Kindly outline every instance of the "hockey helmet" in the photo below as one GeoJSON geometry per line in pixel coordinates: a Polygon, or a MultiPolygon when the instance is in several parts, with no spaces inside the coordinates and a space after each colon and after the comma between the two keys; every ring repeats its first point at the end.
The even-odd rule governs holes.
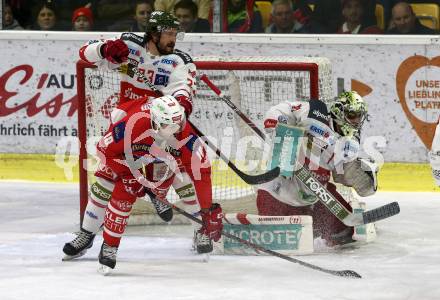
{"type": "Polygon", "coordinates": [[[340,133],[344,136],[352,136],[358,132],[361,128],[368,115],[368,110],[367,105],[364,101],[362,97],[355,91],[348,91],[340,94],[330,105],[330,112],[334,121],[338,126],[340,133]]]}
{"type": "Polygon", "coordinates": [[[182,40],[184,32],[181,28],[180,23],[177,18],[169,13],[161,11],[153,11],[147,23],[146,28],[146,34],[147,40],[151,39],[151,35],[154,33],[161,33],[164,31],[171,29],[177,29],[177,39],[182,40]]]}
{"type": "Polygon", "coordinates": [[[166,95],[152,100],[150,108],[151,124],[154,131],[161,137],[166,139],[179,132],[182,130],[186,122],[184,109],[179,103],[173,96],[166,95]]]}

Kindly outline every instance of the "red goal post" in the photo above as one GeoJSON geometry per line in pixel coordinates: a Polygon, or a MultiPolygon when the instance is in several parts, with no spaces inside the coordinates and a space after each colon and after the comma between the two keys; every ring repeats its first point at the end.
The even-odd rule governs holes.
{"type": "MultiPolygon", "coordinates": [[[[326,101],[334,97],[332,86],[333,82],[330,62],[327,58],[317,57],[198,57],[195,61],[199,74],[205,73],[214,84],[220,88],[224,94],[258,126],[262,129],[262,118],[266,110],[271,106],[286,100],[305,100],[316,98],[326,101]]],[[[82,216],[87,204],[89,184],[91,181],[96,163],[93,158],[94,145],[109,125],[109,114],[118,101],[119,89],[119,73],[107,70],[101,70],[80,60],[77,64],[78,114],[78,131],[80,143],[80,211],[82,216]]],[[[254,147],[240,142],[252,133],[247,125],[242,122],[227,105],[222,102],[207,85],[198,81],[191,121],[212,139],[218,142],[218,147],[229,155],[230,159],[235,161],[239,168],[251,172],[261,172],[263,161],[263,145],[254,147]],[[258,168],[249,169],[249,160],[262,161],[258,168]]],[[[255,213],[255,194],[253,188],[245,184],[219,161],[212,157],[213,163],[213,190],[214,200],[222,203],[226,211],[255,213]]],[[[140,200],[138,206],[141,206],[132,213],[143,213],[148,210],[140,200]]],[[[176,194],[171,192],[169,196],[172,201],[177,201],[176,194]]]]}

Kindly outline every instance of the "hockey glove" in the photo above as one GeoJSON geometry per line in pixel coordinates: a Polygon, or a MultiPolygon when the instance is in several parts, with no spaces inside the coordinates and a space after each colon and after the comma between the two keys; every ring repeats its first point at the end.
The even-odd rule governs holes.
{"type": "Polygon", "coordinates": [[[129,51],[128,47],[125,43],[125,42],[120,39],[116,39],[118,40],[110,40],[106,42],[106,43],[102,45],[100,50],[103,57],[112,63],[117,64],[123,63],[123,62],[127,61],[129,53],[129,51]]]}
{"type": "Polygon", "coordinates": [[[221,238],[221,231],[223,230],[223,226],[222,221],[223,215],[221,206],[217,203],[213,203],[209,210],[201,210],[201,215],[203,224],[199,231],[200,232],[210,237],[211,240],[217,241],[221,238]]]}
{"type": "Polygon", "coordinates": [[[192,103],[191,98],[188,97],[184,95],[176,95],[175,98],[184,109],[185,113],[187,117],[191,114],[192,110],[192,103]]]}
{"type": "Polygon", "coordinates": [[[146,193],[146,188],[135,178],[134,178],[132,174],[121,175],[122,182],[126,191],[127,192],[132,195],[137,197],[138,198],[144,197],[146,193]]]}

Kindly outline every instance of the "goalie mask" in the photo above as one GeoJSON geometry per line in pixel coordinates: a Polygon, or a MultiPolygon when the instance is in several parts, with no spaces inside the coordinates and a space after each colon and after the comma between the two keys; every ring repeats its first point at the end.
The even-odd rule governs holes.
{"type": "Polygon", "coordinates": [[[170,14],[166,12],[158,11],[153,11],[147,23],[146,28],[146,32],[145,37],[147,41],[153,39],[153,34],[157,33],[176,32],[176,38],[179,40],[183,40],[184,35],[184,31],[183,31],[177,18],[170,14]]]}
{"type": "Polygon", "coordinates": [[[154,99],[153,99],[150,107],[150,111],[151,121],[152,128],[160,138],[164,139],[168,139],[175,134],[181,132],[185,125],[186,121],[185,116],[184,109],[173,96],[164,96],[154,99]]]}
{"type": "Polygon", "coordinates": [[[356,91],[342,92],[335,101],[331,103],[330,108],[330,112],[334,121],[337,126],[337,130],[341,135],[346,136],[353,136],[357,134],[360,130],[363,124],[367,117],[367,105],[359,94],[356,91]]]}

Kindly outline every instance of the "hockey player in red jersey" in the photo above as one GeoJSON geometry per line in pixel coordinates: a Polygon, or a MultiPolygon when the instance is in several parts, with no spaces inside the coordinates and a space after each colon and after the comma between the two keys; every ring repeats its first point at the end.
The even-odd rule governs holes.
{"type": "Polygon", "coordinates": [[[190,56],[186,53],[174,48],[178,36],[183,35],[178,20],[173,16],[165,12],[156,11],[151,14],[144,37],[133,33],[122,33],[117,39],[103,40],[91,40],[79,50],[80,59],[100,67],[120,71],[120,103],[141,98],[145,96],[156,97],[155,93],[148,88],[138,76],[132,68],[135,67],[148,78],[153,85],[165,95],[173,95],[184,108],[188,116],[192,110],[192,98],[195,90],[196,68],[190,56]]]}
{"type": "Polygon", "coordinates": [[[116,263],[116,253],[132,207],[138,197],[143,197],[147,193],[165,201],[167,193],[172,184],[183,201],[193,209],[189,213],[200,213],[203,224],[196,232],[195,241],[198,253],[212,252],[212,240],[219,240],[222,228],[221,205],[212,203],[211,178],[211,168],[204,145],[186,120],[184,109],[173,96],[164,96],[150,101],[145,99],[135,100],[121,105],[112,112],[113,124],[99,142],[97,148],[100,159],[100,166],[95,174],[96,181],[91,187],[90,197],[81,231],[75,239],[64,246],[63,250],[71,259],[80,256],[92,245],[94,237],[103,222],[104,226],[104,239],[99,256],[99,262],[105,268],[114,268],[116,263]]]}
{"type": "MultiPolygon", "coordinates": [[[[337,191],[335,185],[329,182],[332,174],[334,181],[349,187],[353,187],[360,196],[368,196],[374,194],[377,188],[377,165],[368,159],[358,158],[360,130],[367,115],[367,107],[362,98],[357,92],[343,92],[329,107],[323,102],[318,100],[286,102],[273,106],[266,114],[264,125],[266,132],[273,133],[278,122],[304,128],[305,132],[305,145],[299,155],[298,161],[306,166],[317,180],[326,185],[328,191],[334,195],[348,210],[352,211],[351,207],[337,191]],[[338,140],[344,142],[334,142],[338,140]]],[[[353,228],[345,225],[332,214],[296,177],[288,178],[280,176],[273,181],[260,185],[257,192],[257,207],[260,215],[313,215],[314,236],[322,238],[331,246],[352,241],[353,228]]]]}

